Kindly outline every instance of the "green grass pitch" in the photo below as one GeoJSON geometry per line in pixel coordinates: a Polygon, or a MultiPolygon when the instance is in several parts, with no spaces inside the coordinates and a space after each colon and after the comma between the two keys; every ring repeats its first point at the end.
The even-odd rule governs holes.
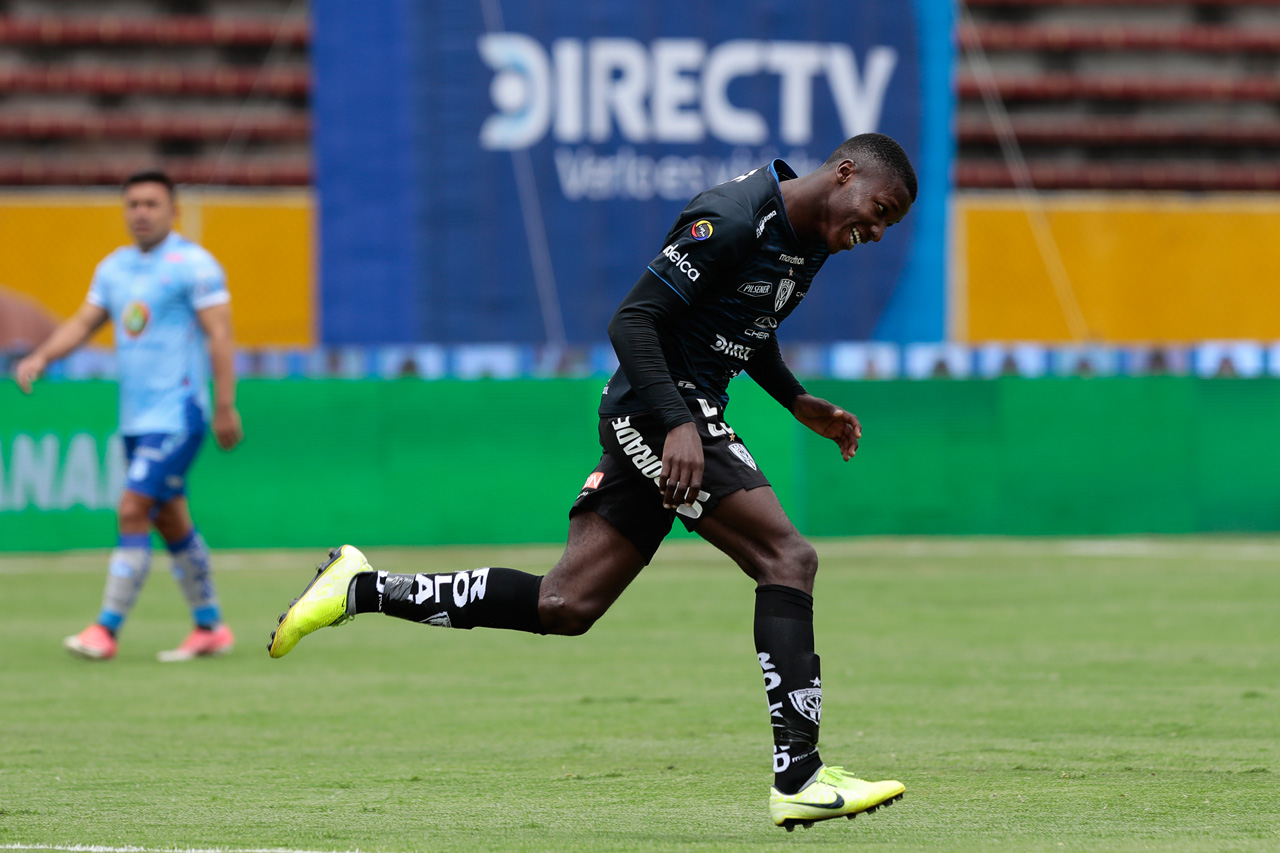
{"type": "MultiPolygon", "coordinates": [[[[223,605],[240,644],[229,658],[159,665],[154,652],[175,645],[188,626],[162,551],[114,661],[100,665],[72,659],[59,645],[93,616],[99,604],[106,552],[0,556],[0,850],[90,847],[160,850],[417,851],[591,850],[1270,851],[1280,849],[1280,539],[1033,540],[975,539],[821,540],[816,625],[824,682],[823,756],[871,778],[898,778],[909,788],[903,802],[872,815],[785,833],[767,820],[770,747],[763,688],[751,641],[752,587],[728,560],[697,541],[672,541],[590,634],[574,639],[430,628],[373,615],[308,638],[284,660],[269,660],[264,647],[280,610],[305,584],[324,549],[313,552],[214,552],[223,605]]],[[[496,564],[545,572],[558,548],[367,549],[374,566],[396,572],[455,570],[496,564]]]]}

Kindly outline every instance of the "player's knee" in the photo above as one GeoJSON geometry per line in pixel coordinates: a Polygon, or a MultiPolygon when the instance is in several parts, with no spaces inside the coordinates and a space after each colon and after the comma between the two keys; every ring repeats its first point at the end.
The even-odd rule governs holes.
{"type": "Polygon", "coordinates": [[[145,531],[150,525],[150,506],[148,502],[134,498],[130,495],[125,495],[117,506],[117,515],[120,528],[125,531],[145,531]]]}
{"type": "Polygon", "coordinates": [[[570,601],[559,595],[543,595],[539,601],[539,615],[544,631],[549,634],[568,636],[578,636],[586,633],[603,614],[602,610],[587,603],[570,601]]]}
{"type": "Polygon", "coordinates": [[[804,589],[811,588],[818,569],[818,556],[815,548],[807,541],[797,536],[762,557],[758,581],[764,584],[775,584],[804,589]]]}

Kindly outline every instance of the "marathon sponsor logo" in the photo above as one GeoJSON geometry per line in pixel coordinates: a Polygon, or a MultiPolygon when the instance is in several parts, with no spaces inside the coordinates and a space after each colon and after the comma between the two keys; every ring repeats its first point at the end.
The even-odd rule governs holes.
{"type": "Polygon", "coordinates": [[[756,237],[758,238],[762,236],[768,222],[777,215],[777,210],[772,210],[767,214],[757,223],[756,230],[756,237]]]}
{"type": "Polygon", "coordinates": [[[774,330],[778,328],[779,322],[776,317],[767,316],[763,316],[758,318],[754,321],[754,325],[758,328],[765,329],[774,330]]]}
{"type": "Polygon", "coordinates": [[[739,286],[738,291],[739,292],[749,296],[763,296],[768,295],[772,292],[773,286],[770,282],[757,281],[745,283],[739,286]]]}
{"type": "Polygon", "coordinates": [[[692,282],[696,282],[700,277],[701,271],[692,264],[688,259],[688,252],[681,254],[674,243],[663,249],[662,254],[669,261],[692,282]]]}
{"type": "MultiPolygon", "coordinates": [[[[642,434],[630,424],[630,417],[613,419],[612,423],[619,446],[639,471],[651,480],[660,488],[659,481],[662,471],[662,460],[646,443],[642,434]]],[[[676,512],[687,517],[696,519],[700,517],[703,511],[702,503],[710,498],[710,493],[700,490],[697,499],[693,504],[677,506],[676,512]]]]}
{"type": "Polygon", "coordinates": [[[717,334],[715,343],[713,346],[713,351],[723,353],[728,356],[743,361],[748,361],[754,352],[754,348],[729,341],[721,335],[717,334]]]}
{"type": "Polygon", "coordinates": [[[801,266],[805,265],[805,258],[803,257],[790,255],[784,253],[779,256],[779,261],[786,263],[801,266]]]}
{"type": "Polygon", "coordinates": [[[695,223],[692,227],[690,232],[694,239],[698,241],[702,241],[708,239],[712,234],[714,229],[711,223],[707,220],[703,219],[695,223]]]}
{"type": "Polygon", "coordinates": [[[795,289],[795,281],[788,279],[782,279],[779,283],[778,290],[775,299],[775,311],[780,311],[786,304],[795,289]]]}

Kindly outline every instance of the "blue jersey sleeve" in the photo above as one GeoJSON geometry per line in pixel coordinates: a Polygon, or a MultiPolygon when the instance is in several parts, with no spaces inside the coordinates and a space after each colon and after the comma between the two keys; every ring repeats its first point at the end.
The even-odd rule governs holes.
{"type": "Polygon", "coordinates": [[[222,268],[212,256],[206,252],[200,251],[193,254],[190,260],[190,297],[192,305],[197,311],[213,306],[230,302],[230,294],[227,288],[225,274],[222,268]]]}
{"type": "Polygon", "coordinates": [[[109,289],[111,278],[107,271],[112,257],[110,255],[96,266],[86,298],[87,302],[110,312],[111,305],[109,289]]]}

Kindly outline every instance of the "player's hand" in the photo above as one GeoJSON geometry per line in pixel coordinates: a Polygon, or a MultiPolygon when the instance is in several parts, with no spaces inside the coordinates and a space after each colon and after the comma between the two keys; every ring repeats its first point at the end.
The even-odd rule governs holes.
{"type": "Polygon", "coordinates": [[[243,438],[243,430],[240,415],[234,407],[219,408],[215,412],[213,426],[214,437],[217,444],[223,450],[230,450],[237,446],[243,438]]]}
{"type": "Polygon", "coordinates": [[[14,375],[15,381],[24,393],[31,394],[34,381],[40,377],[48,365],[48,360],[42,355],[32,353],[19,361],[15,368],[14,375]]]}
{"type": "Polygon", "coordinates": [[[702,442],[695,424],[690,422],[672,429],[666,436],[663,452],[662,471],[657,481],[662,492],[664,508],[674,509],[681,505],[692,505],[700,491],[705,464],[702,447],[702,442]]]}
{"type": "Polygon", "coordinates": [[[794,400],[791,407],[794,416],[803,424],[818,434],[832,440],[839,446],[844,460],[848,461],[856,452],[862,433],[860,423],[857,417],[827,401],[804,393],[794,400]]]}

